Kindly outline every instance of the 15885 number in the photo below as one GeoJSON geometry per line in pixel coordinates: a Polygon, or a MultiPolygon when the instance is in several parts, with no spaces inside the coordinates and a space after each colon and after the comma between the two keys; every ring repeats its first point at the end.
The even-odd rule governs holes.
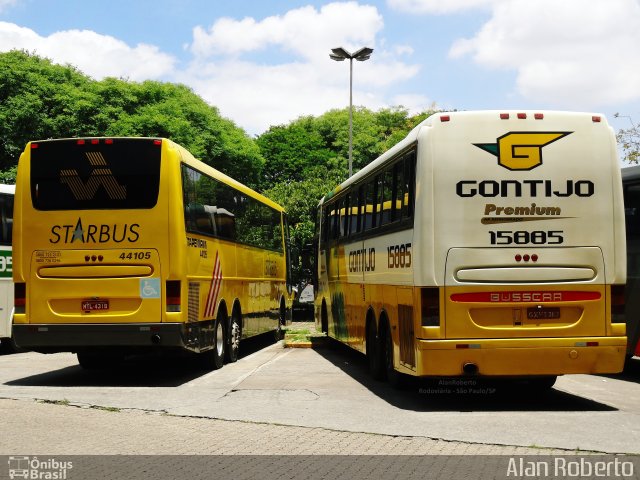
{"type": "Polygon", "coordinates": [[[555,231],[489,231],[491,245],[509,245],[513,244],[518,245],[524,245],[529,244],[540,245],[549,244],[547,245],[562,244],[564,241],[563,231],[559,230],[555,231]]]}

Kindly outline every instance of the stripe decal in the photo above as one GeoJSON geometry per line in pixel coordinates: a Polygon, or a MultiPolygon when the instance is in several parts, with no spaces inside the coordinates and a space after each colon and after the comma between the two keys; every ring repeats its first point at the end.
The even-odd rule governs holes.
{"type": "Polygon", "coordinates": [[[207,297],[204,314],[204,318],[212,318],[214,315],[218,297],[222,281],[222,276],[220,260],[218,251],[216,254],[213,271],[211,283],[207,297]]]}

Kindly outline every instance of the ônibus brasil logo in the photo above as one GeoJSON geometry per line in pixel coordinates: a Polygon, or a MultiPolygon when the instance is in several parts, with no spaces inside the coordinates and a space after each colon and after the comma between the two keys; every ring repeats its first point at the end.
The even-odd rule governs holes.
{"type": "Polygon", "coordinates": [[[498,158],[498,164],[503,167],[509,170],[531,170],[542,164],[542,148],[572,133],[573,132],[510,132],[498,138],[496,143],[475,143],[474,145],[479,148],[494,155],[498,158]]]}

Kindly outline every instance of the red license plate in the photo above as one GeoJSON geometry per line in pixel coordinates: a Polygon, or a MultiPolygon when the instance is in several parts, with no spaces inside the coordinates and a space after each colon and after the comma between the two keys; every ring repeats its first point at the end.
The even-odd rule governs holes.
{"type": "Polygon", "coordinates": [[[86,312],[89,311],[103,311],[109,309],[109,300],[84,300],[81,304],[81,309],[86,312]]]}

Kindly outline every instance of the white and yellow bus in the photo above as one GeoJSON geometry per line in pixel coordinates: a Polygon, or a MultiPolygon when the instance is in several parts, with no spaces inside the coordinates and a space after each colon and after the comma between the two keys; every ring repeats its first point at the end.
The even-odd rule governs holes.
{"type": "Polygon", "coordinates": [[[19,160],[15,202],[14,263],[15,298],[14,335],[17,345],[43,353],[66,351],[77,352],[79,363],[88,369],[108,365],[128,353],[167,349],[187,350],[200,353],[200,359],[208,368],[220,368],[224,362],[237,360],[240,339],[279,328],[290,319],[291,293],[286,214],[279,205],[196,159],[188,151],[170,140],[157,138],[85,138],[30,142],[19,160]]]}
{"type": "Polygon", "coordinates": [[[12,337],[13,298],[14,294],[12,275],[12,240],[13,206],[15,187],[14,185],[0,185],[0,351],[7,353],[15,352],[15,347],[12,337]]]}
{"type": "Polygon", "coordinates": [[[319,204],[316,315],[317,328],[367,355],[373,376],[397,380],[403,374],[434,377],[471,375],[527,378],[536,386],[552,386],[558,375],[574,373],[614,373],[622,370],[625,354],[624,293],[626,270],[624,210],[614,134],[603,115],[567,112],[485,111],[440,113],[427,118],[402,141],[324,197],[319,204]]]}

